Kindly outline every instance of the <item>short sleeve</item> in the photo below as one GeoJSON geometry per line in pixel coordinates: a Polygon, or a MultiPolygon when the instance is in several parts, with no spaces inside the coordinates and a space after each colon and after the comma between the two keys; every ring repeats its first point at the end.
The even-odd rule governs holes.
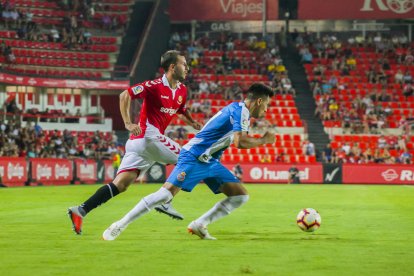
{"type": "Polygon", "coordinates": [[[142,83],[136,84],[128,88],[128,90],[129,94],[132,99],[140,99],[145,98],[145,97],[149,90],[149,87],[146,86],[144,81],[144,83],[142,83]]]}
{"type": "Polygon", "coordinates": [[[243,104],[241,107],[239,106],[232,111],[231,117],[233,121],[233,131],[238,131],[247,132],[249,131],[250,121],[250,114],[248,109],[243,104]]]}

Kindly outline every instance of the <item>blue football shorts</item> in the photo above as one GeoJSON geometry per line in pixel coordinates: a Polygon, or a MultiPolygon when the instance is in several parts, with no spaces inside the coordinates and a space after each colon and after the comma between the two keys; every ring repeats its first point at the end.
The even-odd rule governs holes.
{"type": "Polygon", "coordinates": [[[203,180],[211,190],[215,194],[221,193],[220,188],[224,183],[240,183],[240,180],[237,178],[225,167],[216,159],[212,159],[209,163],[201,162],[191,153],[185,150],[181,150],[176,166],[168,178],[166,182],[172,183],[174,186],[179,187],[184,191],[191,192],[198,183],[203,180]]]}

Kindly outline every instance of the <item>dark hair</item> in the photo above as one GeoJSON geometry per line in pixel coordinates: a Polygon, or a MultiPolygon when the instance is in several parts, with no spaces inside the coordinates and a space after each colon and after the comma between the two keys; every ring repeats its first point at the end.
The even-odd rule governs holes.
{"type": "Polygon", "coordinates": [[[272,97],[274,95],[274,91],[268,86],[261,83],[253,83],[249,88],[247,92],[247,99],[253,100],[266,96],[272,97]]]}
{"type": "Polygon", "coordinates": [[[178,60],[178,56],[179,56],[182,54],[178,51],[174,50],[170,50],[166,52],[161,56],[161,67],[165,70],[163,71],[167,72],[170,65],[172,64],[176,64],[178,60]]]}

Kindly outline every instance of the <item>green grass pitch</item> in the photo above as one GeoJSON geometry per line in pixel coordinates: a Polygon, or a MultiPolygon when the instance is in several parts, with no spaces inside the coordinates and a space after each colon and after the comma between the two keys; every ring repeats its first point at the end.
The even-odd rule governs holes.
{"type": "Polygon", "coordinates": [[[90,213],[84,222],[84,233],[80,236],[73,234],[66,212],[67,207],[80,203],[97,189],[99,185],[79,185],[75,186],[10,188],[0,189],[0,269],[4,275],[237,275],[414,275],[414,187],[404,186],[286,185],[246,185],[251,197],[247,204],[227,217],[209,226],[210,233],[219,239],[215,241],[204,241],[187,233],[186,228],[188,224],[215,204],[224,195],[213,195],[204,185],[200,185],[191,193],[182,192],[177,195],[174,206],[185,215],[185,221],[176,221],[154,211],[131,224],[117,240],[110,242],[101,240],[101,234],[111,223],[120,218],[136,204],[141,197],[158,189],[161,185],[132,185],[128,191],[90,213]],[[304,207],[316,208],[322,216],[322,227],[314,233],[305,233],[298,228],[295,221],[297,213],[304,207]]]}

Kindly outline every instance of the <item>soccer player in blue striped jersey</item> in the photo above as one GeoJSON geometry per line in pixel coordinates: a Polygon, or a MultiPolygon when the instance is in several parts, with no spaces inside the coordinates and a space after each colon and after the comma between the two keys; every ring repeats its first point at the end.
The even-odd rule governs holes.
{"type": "Polygon", "coordinates": [[[150,211],[155,207],[170,200],[181,190],[190,192],[202,179],[214,194],[223,193],[228,197],[215,204],[211,209],[188,225],[188,231],[204,239],[216,239],[207,232],[207,225],[227,215],[248,201],[249,197],[247,191],[237,178],[225,167],[220,162],[220,156],[233,143],[237,148],[246,149],[266,144],[271,144],[275,142],[275,134],[269,131],[259,138],[249,137],[248,133],[250,122],[250,117],[257,118],[263,117],[267,110],[273,92],[271,88],[259,83],[255,83],[248,88],[246,99],[242,102],[233,102],[222,109],[210,119],[196,136],[185,145],[180,152],[177,164],[165,183],[158,191],[145,197],[128,213],[120,220],[112,224],[103,234],[103,240],[114,240],[131,222],[150,211]]]}

